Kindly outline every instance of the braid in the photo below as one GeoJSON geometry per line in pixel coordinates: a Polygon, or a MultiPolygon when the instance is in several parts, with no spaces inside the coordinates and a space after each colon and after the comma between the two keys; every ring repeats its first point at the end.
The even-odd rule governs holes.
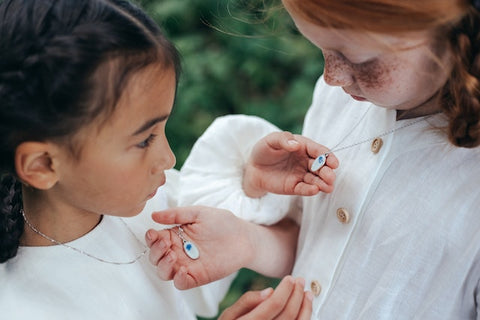
{"type": "Polygon", "coordinates": [[[472,10],[450,31],[450,39],[453,55],[453,69],[451,77],[444,89],[442,97],[442,107],[449,120],[448,135],[451,142],[456,146],[472,148],[480,145],[480,32],[480,13],[476,10],[472,10]]]}
{"type": "Polygon", "coordinates": [[[19,245],[19,241],[24,229],[24,221],[21,212],[22,205],[21,184],[16,178],[9,174],[1,175],[0,194],[0,198],[2,202],[0,209],[0,263],[3,263],[16,255],[19,245]]]}

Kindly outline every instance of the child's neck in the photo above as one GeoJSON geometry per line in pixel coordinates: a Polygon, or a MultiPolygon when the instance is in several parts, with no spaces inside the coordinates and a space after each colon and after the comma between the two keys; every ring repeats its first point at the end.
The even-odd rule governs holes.
{"type": "MultiPolygon", "coordinates": [[[[45,197],[44,191],[30,190],[23,190],[23,199],[25,216],[33,227],[38,231],[59,242],[64,243],[72,241],[83,236],[92,230],[101,220],[101,215],[96,215],[89,213],[75,212],[71,207],[69,208],[64,205],[48,201],[48,196],[45,197]],[[40,197],[39,193],[42,193],[42,201],[38,201],[40,197]]],[[[24,232],[20,241],[22,246],[50,246],[55,244],[36,232],[25,223],[24,232]]]]}
{"type": "Polygon", "coordinates": [[[418,106],[410,109],[404,110],[397,110],[397,114],[396,119],[399,120],[403,120],[415,118],[434,114],[442,112],[439,102],[439,93],[434,94],[434,95],[418,106]]]}

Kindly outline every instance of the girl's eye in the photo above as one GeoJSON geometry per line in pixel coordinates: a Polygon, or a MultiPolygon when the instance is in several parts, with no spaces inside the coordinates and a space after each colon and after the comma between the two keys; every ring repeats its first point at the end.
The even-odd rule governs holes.
{"type": "Polygon", "coordinates": [[[145,140],[138,144],[137,145],[138,148],[144,149],[149,147],[152,142],[153,142],[156,137],[157,136],[153,134],[149,134],[151,135],[145,140]]]}

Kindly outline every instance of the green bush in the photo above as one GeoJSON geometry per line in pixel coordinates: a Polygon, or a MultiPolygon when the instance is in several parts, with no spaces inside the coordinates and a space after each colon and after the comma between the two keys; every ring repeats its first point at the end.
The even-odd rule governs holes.
{"type": "MultiPolygon", "coordinates": [[[[167,125],[167,133],[173,150],[177,157],[177,168],[180,168],[196,140],[216,117],[228,114],[249,114],[263,117],[284,130],[300,133],[304,115],[310,104],[314,85],[323,68],[323,59],[320,52],[298,34],[292,22],[277,0],[268,1],[264,0],[144,0],[139,3],[164,29],[168,37],[177,47],[182,55],[184,71],[180,80],[176,104],[172,116],[167,125]]],[[[242,270],[237,278],[223,304],[222,308],[231,304],[244,292],[251,289],[261,289],[267,286],[276,286],[279,280],[265,278],[247,270],[242,270]]]]}

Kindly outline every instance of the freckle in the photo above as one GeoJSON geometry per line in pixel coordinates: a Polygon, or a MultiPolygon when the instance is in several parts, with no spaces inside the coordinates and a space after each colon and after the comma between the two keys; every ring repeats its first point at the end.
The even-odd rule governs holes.
{"type": "Polygon", "coordinates": [[[392,80],[391,74],[394,74],[397,69],[397,64],[391,64],[381,63],[375,62],[375,63],[364,65],[366,66],[360,66],[357,71],[358,77],[358,81],[363,83],[366,88],[376,88],[384,86],[391,82],[392,80]]]}
{"type": "Polygon", "coordinates": [[[325,81],[328,83],[334,82],[336,78],[339,74],[343,74],[346,70],[345,69],[346,67],[345,63],[341,61],[341,59],[333,55],[329,54],[324,54],[324,59],[325,63],[324,74],[325,81]]]}

